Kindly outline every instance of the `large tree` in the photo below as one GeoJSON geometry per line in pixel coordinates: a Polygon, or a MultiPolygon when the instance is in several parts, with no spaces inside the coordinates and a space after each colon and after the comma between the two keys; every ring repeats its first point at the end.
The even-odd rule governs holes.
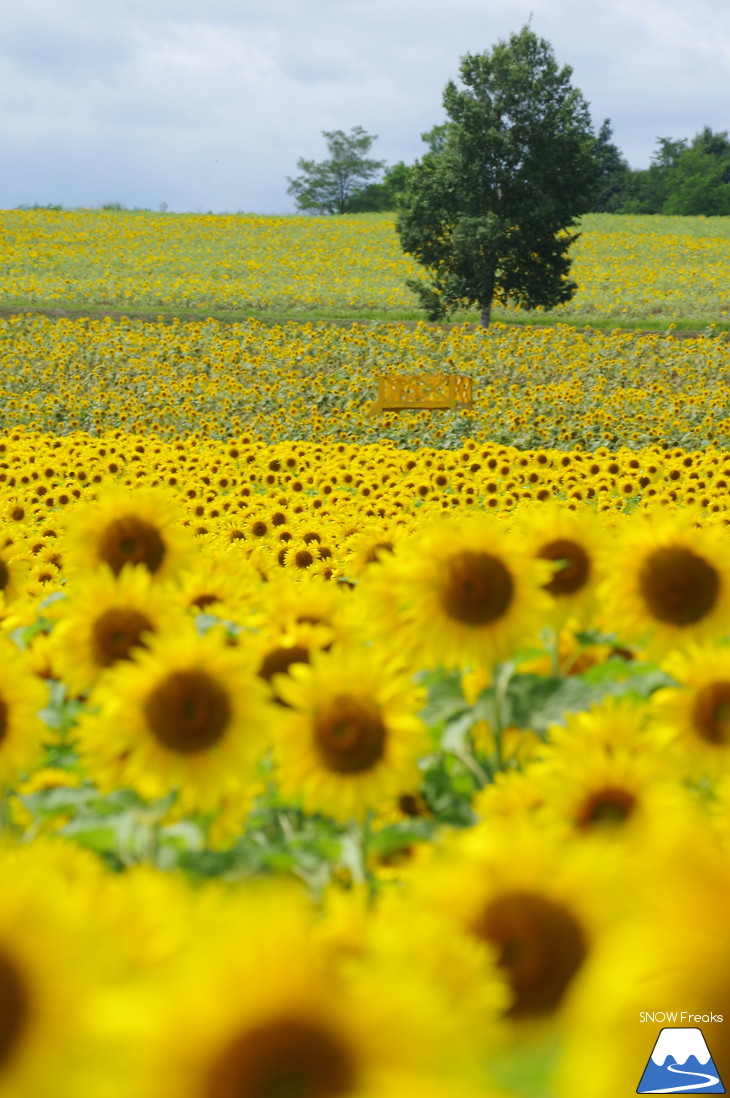
{"type": "Polygon", "coordinates": [[[349,134],[341,130],[323,131],[330,156],[327,160],[320,162],[300,158],[297,165],[303,174],[295,179],[287,177],[289,184],[286,192],[294,196],[298,209],[305,211],[320,211],[330,214],[347,212],[351,198],[369,182],[384,166],[384,162],[368,158],[367,154],[376,138],[359,125],[352,128],[349,134]]]}
{"type": "Polygon", "coordinates": [[[596,191],[596,146],[587,103],[571,82],[572,69],[558,66],[550,46],[527,26],[486,53],[463,56],[460,67],[461,89],[449,81],[442,99],[448,118],[445,135],[412,169],[396,226],[403,249],[428,269],[430,280],[408,280],[433,320],[458,307],[479,306],[482,325],[489,325],[492,301],[511,301],[527,308],[549,308],[572,298],[577,286],[567,278],[570,266],[567,251],[578,234],[568,231],[579,215],[590,210],[596,191]]]}

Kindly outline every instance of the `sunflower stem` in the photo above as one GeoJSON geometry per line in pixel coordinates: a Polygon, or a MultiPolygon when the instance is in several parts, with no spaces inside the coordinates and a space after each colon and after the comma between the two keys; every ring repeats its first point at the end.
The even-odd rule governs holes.
{"type": "Polygon", "coordinates": [[[145,857],[145,861],[155,868],[158,864],[160,831],[160,823],[158,819],[155,819],[147,825],[145,857]]]}
{"type": "Polygon", "coordinates": [[[504,727],[506,695],[508,685],[512,677],[514,669],[514,664],[509,661],[495,665],[493,679],[494,684],[493,701],[494,773],[504,770],[503,746],[502,741],[504,727]]]}
{"type": "Polygon", "coordinates": [[[551,631],[551,645],[550,647],[552,659],[552,670],[555,677],[561,677],[561,663],[559,645],[560,637],[559,632],[555,627],[551,631]]]}
{"type": "Polygon", "coordinates": [[[368,865],[368,855],[371,833],[371,814],[369,809],[355,828],[355,846],[357,855],[351,868],[354,884],[367,884],[371,898],[374,892],[374,880],[373,875],[368,865]]]}
{"type": "Polygon", "coordinates": [[[9,799],[9,788],[3,785],[0,789],[0,831],[7,832],[16,830],[12,820],[9,799]]]}
{"type": "Polygon", "coordinates": [[[457,757],[476,779],[480,789],[489,784],[493,779],[491,768],[488,763],[486,771],[477,760],[473,752],[465,745],[464,749],[454,753],[457,757]]]}

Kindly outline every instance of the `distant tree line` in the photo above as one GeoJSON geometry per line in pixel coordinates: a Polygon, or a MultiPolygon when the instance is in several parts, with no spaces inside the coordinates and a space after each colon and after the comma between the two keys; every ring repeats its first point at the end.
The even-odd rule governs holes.
{"type": "Polygon", "coordinates": [[[660,138],[648,169],[631,169],[611,140],[611,128],[608,119],[600,129],[596,144],[599,186],[594,207],[596,212],[679,215],[730,215],[730,141],[727,131],[715,132],[707,126],[690,141],[684,139],[660,138]]]}
{"type": "MultiPolygon", "coordinates": [[[[591,211],[627,214],[730,215],[730,139],[727,131],[715,132],[707,126],[692,139],[658,138],[650,166],[645,169],[632,169],[614,142],[611,124],[607,118],[595,136],[595,181],[591,211]]],[[[330,157],[322,162],[300,159],[297,164],[303,174],[289,182],[288,192],[294,196],[298,208],[304,212],[331,214],[396,211],[405,192],[412,167],[401,160],[391,167],[366,155],[377,138],[357,125],[348,135],[343,131],[324,132],[330,157]]],[[[449,123],[444,123],[421,135],[431,153],[440,153],[446,139],[449,123]]]]}

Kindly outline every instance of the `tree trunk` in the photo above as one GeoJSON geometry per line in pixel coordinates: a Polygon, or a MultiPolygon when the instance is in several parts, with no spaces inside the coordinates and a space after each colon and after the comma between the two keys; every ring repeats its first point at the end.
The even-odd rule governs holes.
{"type": "Polygon", "coordinates": [[[490,326],[491,314],[491,300],[488,304],[482,307],[480,321],[480,326],[487,328],[490,326]]]}

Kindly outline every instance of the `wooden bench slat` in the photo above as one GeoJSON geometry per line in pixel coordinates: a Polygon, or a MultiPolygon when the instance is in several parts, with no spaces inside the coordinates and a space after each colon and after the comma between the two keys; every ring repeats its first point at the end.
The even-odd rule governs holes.
{"type": "Polygon", "coordinates": [[[473,406],[473,386],[472,379],[461,375],[449,374],[382,376],[378,377],[378,399],[370,408],[370,414],[387,411],[431,409],[436,410],[448,410],[459,404],[468,407],[473,406]]]}

